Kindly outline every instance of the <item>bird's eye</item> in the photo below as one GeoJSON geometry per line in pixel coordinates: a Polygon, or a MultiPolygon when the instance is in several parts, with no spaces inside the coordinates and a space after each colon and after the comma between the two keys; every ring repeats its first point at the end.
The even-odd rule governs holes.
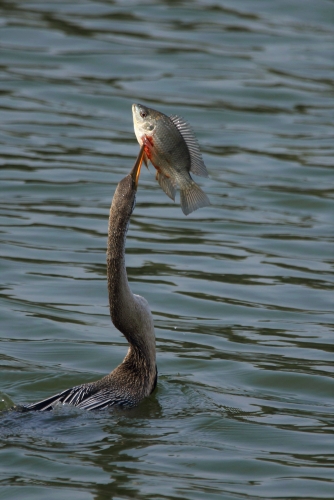
{"type": "Polygon", "coordinates": [[[141,110],[140,112],[140,116],[143,118],[146,118],[147,117],[147,113],[145,111],[141,110]]]}

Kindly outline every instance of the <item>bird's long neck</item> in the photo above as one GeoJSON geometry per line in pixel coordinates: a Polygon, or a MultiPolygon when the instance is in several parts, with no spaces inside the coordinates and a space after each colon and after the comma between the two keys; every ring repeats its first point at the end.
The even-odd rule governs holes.
{"type": "Polygon", "coordinates": [[[130,348],[127,358],[131,357],[139,363],[144,363],[146,369],[155,369],[155,336],[154,332],[153,319],[145,299],[132,293],[129,286],[127,276],[125,262],[125,245],[130,216],[124,213],[118,206],[118,204],[113,202],[110,209],[108,233],[107,258],[107,270],[110,313],[112,321],[116,328],[121,331],[130,344],[130,348]]]}

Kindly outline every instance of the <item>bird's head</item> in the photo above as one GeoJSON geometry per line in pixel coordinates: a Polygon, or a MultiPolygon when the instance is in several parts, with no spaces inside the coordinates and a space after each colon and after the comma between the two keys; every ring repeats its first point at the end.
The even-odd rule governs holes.
{"type": "Polygon", "coordinates": [[[134,210],[136,198],[136,194],[140,172],[144,154],[144,146],[142,146],[134,166],[131,172],[119,182],[114,195],[112,205],[124,214],[130,216],[134,210]]]}

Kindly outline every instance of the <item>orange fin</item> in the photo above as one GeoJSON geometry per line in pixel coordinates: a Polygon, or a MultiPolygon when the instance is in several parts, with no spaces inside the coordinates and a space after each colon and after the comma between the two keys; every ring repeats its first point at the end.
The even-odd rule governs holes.
{"type": "Polygon", "coordinates": [[[148,159],[146,153],[144,153],[143,156],[143,160],[147,169],[148,169],[148,159]]]}

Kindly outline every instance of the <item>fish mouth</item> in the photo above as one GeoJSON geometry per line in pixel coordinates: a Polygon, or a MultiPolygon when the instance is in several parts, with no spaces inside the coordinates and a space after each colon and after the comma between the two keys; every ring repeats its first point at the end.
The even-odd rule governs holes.
{"type": "Polygon", "coordinates": [[[136,103],[133,103],[132,106],[132,110],[133,114],[135,114],[139,113],[139,109],[140,105],[136,103]]]}
{"type": "Polygon", "coordinates": [[[139,153],[133,168],[130,174],[132,178],[134,185],[134,189],[137,189],[141,168],[145,153],[144,149],[144,145],[142,145],[140,149],[139,153]]]}

